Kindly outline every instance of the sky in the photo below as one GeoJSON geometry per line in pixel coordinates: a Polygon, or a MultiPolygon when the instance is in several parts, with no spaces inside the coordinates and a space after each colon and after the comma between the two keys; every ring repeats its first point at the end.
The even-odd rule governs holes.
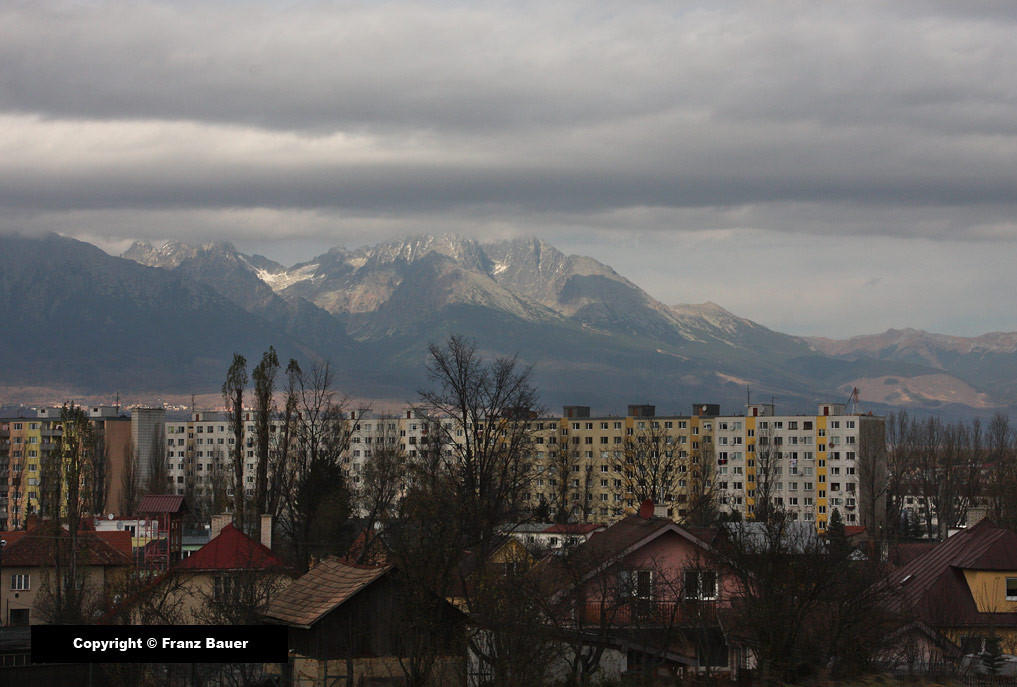
{"type": "Polygon", "coordinates": [[[787,333],[841,337],[908,326],[962,336],[1017,328],[1017,40],[1017,4],[1010,2],[640,2],[245,2],[238,0],[132,2],[8,0],[0,5],[0,232],[73,235],[117,254],[135,240],[228,241],[291,265],[337,245],[352,247],[415,234],[451,231],[484,240],[525,234],[607,263],[665,303],[716,302],[735,313],[787,333]]]}

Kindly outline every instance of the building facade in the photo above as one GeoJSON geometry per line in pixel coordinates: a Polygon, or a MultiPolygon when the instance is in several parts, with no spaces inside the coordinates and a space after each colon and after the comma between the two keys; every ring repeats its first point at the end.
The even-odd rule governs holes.
{"type": "Polygon", "coordinates": [[[867,472],[871,480],[885,473],[884,418],[846,413],[843,404],[820,404],[815,415],[776,415],[772,404],[747,404],[745,415],[721,415],[715,404],[696,404],[688,416],[658,416],[653,405],[629,406],[626,416],[591,416],[586,406],[565,406],[562,416],[534,420],[534,462],[538,470],[530,500],[535,509],[566,509],[571,520],[610,521],[635,512],[644,497],[668,508],[668,515],[680,521],[691,516],[698,500],[710,498],[724,511],[738,513],[743,519],[753,519],[763,500],[788,512],[792,519],[813,522],[822,531],[836,508],[846,524],[862,524],[865,512],[878,518],[883,508],[865,508],[872,492],[862,488],[867,472]]]}
{"type": "MultiPolygon", "coordinates": [[[[0,419],[0,528],[7,529],[23,528],[29,516],[39,512],[44,462],[58,446],[59,439],[62,435],[61,408],[40,408],[26,411],[21,416],[0,419]]],[[[119,483],[117,478],[130,451],[131,419],[120,413],[119,408],[112,406],[83,406],[96,437],[96,445],[103,453],[106,486],[101,509],[104,513],[115,507],[119,483]]]]}

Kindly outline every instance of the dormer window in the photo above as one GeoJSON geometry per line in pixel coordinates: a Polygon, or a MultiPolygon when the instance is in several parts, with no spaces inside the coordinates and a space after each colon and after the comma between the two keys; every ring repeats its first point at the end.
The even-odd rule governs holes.
{"type": "Polygon", "coordinates": [[[1008,577],[1006,580],[1006,600],[1011,601],[1017,601],[1017,577],[1008,577]]]}

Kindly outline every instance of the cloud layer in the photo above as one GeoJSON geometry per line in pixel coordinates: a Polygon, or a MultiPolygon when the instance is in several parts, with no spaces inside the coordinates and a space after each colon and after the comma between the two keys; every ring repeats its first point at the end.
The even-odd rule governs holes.
{"type": "MultiPolygon", "coordinates": [[[[876,330],[887,318],[878,305],[914,293],[898,326],[949,327],[958,333],[1017,328],[1017,315],[976,309],[968,298],[992,296],[971,288],[944,289],[944,300],[924,302],[927,261],[953,264],[950,282],[985,283],[984,264],[1017,248],[1017,41],[1017,8],[1011,3],[643,3],[263,3],[225,1],[200,3],[14,2],[0,8],[0,231],[56,231],[116,244],[129,238],[230,239],[291,261],[333,244],[354,244],[421,231],[454,230],[474,235],[537,234],[616,265],[669,264],[710,264],[710,298],[771,325],[834,336],[876,330]],[[766,288],[788,281],[823,297],[806,299],[793,321],[781,316],[766,288]],[[864,278],[873,306],[847,307],[854,282],[886,261],[896,264],[897,279],[864,278]],[[787,264],[753,269],[753,254],[772,244],[786,247],[766,259],[787,264]],[[846,266],[820,271],[816,262],[846,266]]],[[[666,301],[696,300],[683,278],[661,267],[644,270],[650,291],[666,301]]],[[[1003,269],[997,285],[1014,292],[1017,280],[1003,269]]]]}

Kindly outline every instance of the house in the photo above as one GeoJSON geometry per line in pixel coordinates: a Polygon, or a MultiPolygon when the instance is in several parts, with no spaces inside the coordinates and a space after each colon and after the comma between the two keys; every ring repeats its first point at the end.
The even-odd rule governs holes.
{"type": "Polygon", "coordinates": [[[557,524],[543,523],[523,523],[513,529],[512,536],[534,551],[546,551],[559,552],[566,548],[575,546],[586,541],[594,534],[605,530],[607,525],[592,523],[561,523],[557,524]]]}
{"type": "Polygon", "coordinates": [[[959,532],[894,570],[886,580],[887,589],[899,612],[915,621],[910,627],[915,630],[901,637],[896,648],[900,660],[907,663],[932,664],[953,658],[959,654],[979,653],[996,649],[1006,654],[1017,654],[1017,533],[997,526],[989,520],[983,520],[972,527],[959,532]]]}
{"type": "Polygon", "coordinates": [[[645,502],[638,513],[625,518],[593,536],[569,554],[551,559],[544,572],[557,588],[555,625],[568,647],[565,669],[593,671],[601,678],[617,678],[626,673],[706,671],[733,672],[746,661],[743,649],[729,644],[721,619],[738,585],[711,544],[715,531],[704,528],[695,533],[664,517],[655,517],[652,502],[645,502]]]}
{"type": "Polygon", "coordinates": [[[176,624],[243,624],[256,622],[261,609],[297,575],[267,547],[244,534],[231,524],[227,525],[204,546],[157,577],[145,582],[131,594],[110,619],[129,623],[176,624]]]}
{"type": "MultiPolygon", "coordinates": [[[[72,539],[68,530],[54,522],[44,522],[29,530],[0,533],[0,538],[7,542],[0,559],[0,608],[4,624],[13,625],[44,624],[50,622],[58,610],[54,597],[58,574],[68,574],[72,553],[72,539]]],[[[78,532],[73,551],[79,580],[77,586],[81,593],[78,608],[71,610],[72,620],[75,613],[90,617],[106,608],[121,581],[128,575],[132,566],[130,535],[123,532],[99,532],[83,530],[78,532]]]]}
{"type": "Polygon", "coordinates": [[[263,614],[265,621],[288,626],[291,660],[284,684],[296,686],[326,684],[403,684],[411,672],[429,670],[431,685],[462,683],[464,649],[463,616],[442,599],[433,599],[429,615],[422,614],[413,594],[402,585],[393,566],[358,565],[331,556],[319,563],[274,598],[263,614]],[[352,673],[353,682],[343,682],[352,673]]]}

